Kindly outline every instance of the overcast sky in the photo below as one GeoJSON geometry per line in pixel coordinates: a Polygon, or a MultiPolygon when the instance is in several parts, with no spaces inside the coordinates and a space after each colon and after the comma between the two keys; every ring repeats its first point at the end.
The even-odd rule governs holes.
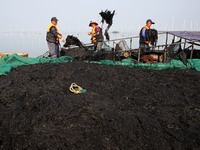
{"type": "Polygon", "coordinates": [[[47,26],[50,22],[51,17],[55,16],[59,19],[58,26],[62,32],[70,32],[74,31],[81,32],[88,30],[88,25],[91,20],[100,23],[101,19],[99,12],[104,11],[107,9],[112,11],[115,10],[116,14],[114,17],[114,21],[111,30],[126,31],[138,31],[141,27],[145,25],[145,21],[150,18],[156,23],[153,27],[159,30],[200,30],[200,0],[118,0],[63,0],[1,0],[0,5],[0,19],[1,17],[0,31],[7,31],[20,30],[31,31],[46,31],[47,26]]]}

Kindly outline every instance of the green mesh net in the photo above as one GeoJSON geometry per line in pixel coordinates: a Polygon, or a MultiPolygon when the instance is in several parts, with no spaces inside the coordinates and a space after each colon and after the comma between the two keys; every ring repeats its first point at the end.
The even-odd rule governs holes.
{"type": "Polygon", "coordinates": [[[0,75],[4,75],[9,72],[14,68],[18,66],[34,64],[43,63],[50,63],[54,64],[59,63],[70,62],[74,59],[73,58],[68,56],[64,56],[57,58],[35,58],[23,57],[16,54],[12,54],[14,55],[6,55],[2,58],[0,58],[0,75]]]}
{"type": "MultiPolygon", "coordinates": [[[[185,65],[182,61],[178,60],[172,60],[168,63],[153,63],[155,64],[139,63],[135,62],[131,59],[124,59],[121,61],[106,60],[96,61],[84,61],[87,63],[94,63],[106,65],[119,65],[131,67],[135,67],[145,69],[163,70],[166,69],[194,69],[198,71],[200,71],[200,59],[188,59],[187,65],[186,63],[185,65]]],[[[57,58],[35,58],[23,57],[16,54],[12,54],[14,55],[6,55],[2,58],[0,58],[0,75],[6,75],[6,73],[10,72],[12,69],[18,66],[34,64],[43,63],[53,63],[51,64],[62,63],[71,62],[73,61],[73,57],[68,56],[64,56],[57,58]]]]}

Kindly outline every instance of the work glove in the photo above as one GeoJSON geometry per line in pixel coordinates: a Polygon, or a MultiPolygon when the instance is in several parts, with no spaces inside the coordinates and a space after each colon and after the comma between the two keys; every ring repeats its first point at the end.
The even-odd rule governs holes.
{"type": "Polygon", "coordinates": [[[61,38],[61,40],[64,44],[65,43],[65,39],[63,38],[61,38]]]}

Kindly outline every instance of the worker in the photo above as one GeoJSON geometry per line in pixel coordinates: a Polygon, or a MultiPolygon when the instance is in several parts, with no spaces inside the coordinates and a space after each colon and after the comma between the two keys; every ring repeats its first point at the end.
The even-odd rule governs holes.
{"type": "Polygon", "coordinates": [[[150,45],[150,41],[147,39],[146,35],[146,31],[151,28],[151,25],[154,24],[156,24],[150,19],[149,18],[146,22],[146,26],[143,27],[140,31],[139,38],[140,36],[139,42],[141,54],[142,54],[149,51],[150,50],[149,43],[150,45]]]}
{"type": "Polygon", "coordinates": [[[96,53],[97,52],[101,50],[103,43],[103,39],[102,30],[98,25],[98,23],[94,22],[91,21],[89,25],[89,27],[92,27],[92,31],[87,34],[91,36],[91,41],[94,45],[94,49],[96,53]]]}
{"type": "Polygon", "coordinates": [[[59,44],[60,46],[59,39],[61,39],[63,43],[64,41],[63,37],[62,39],[62,35],[63,34],[59,33],[57,26],[57,21],[59,20],[55,17],[52,17],[51,19],[51,23],[49,25],[47,30],[46,39],[49,49],[49,56],[52,58],[56,58],[60,57],[59,44]]]}

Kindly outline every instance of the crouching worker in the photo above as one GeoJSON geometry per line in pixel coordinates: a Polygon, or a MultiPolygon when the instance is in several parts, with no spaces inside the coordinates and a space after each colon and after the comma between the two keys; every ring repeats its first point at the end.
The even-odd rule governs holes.
{"type": "Polygon", "coordinates": [[[91,36],[91,41],[94,45],[94,50],[97,52],[101,50],[103,43],[103,39],[102,30],[98,25],[98,23],[94,22],[91,21],[89,25],[89,27],[92,27],[92,31],[87,34],[91,36]]]}
{"type": "Polygon", "coordinates": [[[56,17],[52,17],[51,19],[51,23],[49,25],[47,30],[46,39],[49,49],[49,54],[51,58],[56,58],[60,57],[59,44],[60,46],[59,39],[62,39],[62,40],[64,43],[64,39],[62,38],[62,34],[60,33],[59,32],[57,26],[56,27],[58,19],[56,17]]]}

